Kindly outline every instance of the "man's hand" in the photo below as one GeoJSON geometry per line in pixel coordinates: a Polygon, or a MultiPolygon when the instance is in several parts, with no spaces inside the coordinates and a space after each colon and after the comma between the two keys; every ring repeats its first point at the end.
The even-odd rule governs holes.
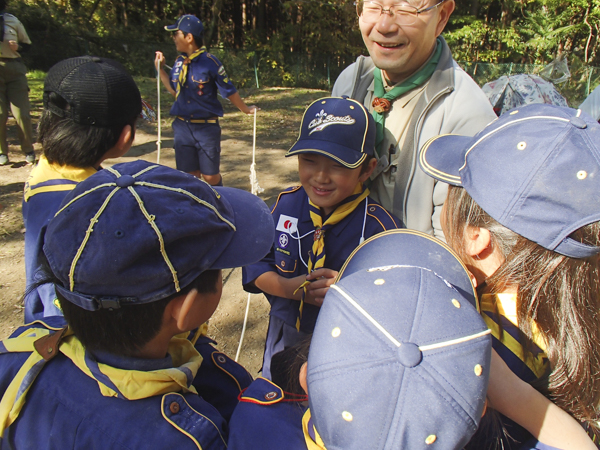
{"type": "Polygon", "coordinates": [[[320,306],[322,305],[325,295],[337,276],[338,275],[338,271],[325,268],[321,268],[314,271],[310,274],[306,276],[306,280],[310,281],[313,280],[306,288],[306,295],[304,301],[309,304],[320,306]]]}
{"type": "Polygon", "coordinates": [[[11,40],[9,40],[8,43],[11,50],[16,52],[17,51],[18,51],[19,46],[17,41],[11,40]]]}

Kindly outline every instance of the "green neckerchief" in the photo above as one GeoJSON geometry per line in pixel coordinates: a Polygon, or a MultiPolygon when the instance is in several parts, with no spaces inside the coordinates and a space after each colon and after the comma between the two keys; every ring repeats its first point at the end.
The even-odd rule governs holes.
{"type": "MultiPolygon", "coordinates": [[[[386,93],[384,88],[381,69],[375,67],[374,74],[374,100],[382,98],[391,102],[401,95],[425,83],[432,75],[439,61],[442,49],[441,41],[438,38],[433,55],[428,62],[417,72],[403,82],[386,93]]],[[[373,110],[372,114],[376,122],[376,150],[379,157],[382,153],[380,148],[383,141],[385,125],[385,115],[387,111],[379,112],[373,110]]]]}

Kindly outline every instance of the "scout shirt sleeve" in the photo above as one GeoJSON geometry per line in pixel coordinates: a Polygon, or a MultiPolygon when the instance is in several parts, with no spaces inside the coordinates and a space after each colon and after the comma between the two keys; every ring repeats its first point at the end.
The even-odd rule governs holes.
{"type": "Polygon", "coordinates": [[[214,79],[217,86],[220,94],[222,98],[227,98],[237,92],[236,88],[231,81],[224,67],[220,61],[213,55],[209,53],[207,56],[214,64],[210,68],[212,78],[214,79]]]}
{"type": "Polygon", "coordinates": [[[169,78],[169,82],[172,89],[175,91],[177,90],[177,83],[179,75],[183,62],[183,58],[184,57],[180,56],[175,60],[175,62],[170,72],[169,78]]]}
{"type": "Polygon", "coordinates": [[[365,227],[364,239],[366,239],[384,231],[401,228],[405,228],[405,227],[401,220],[396,217],[389,212],[381,205],[370,198],[368,198],[369,201],[366,212],[367,220],[365,227]]]}
{"type": "Polygon", "coordinates": [[[30,45],[31,41],[24,27],[20,21],[18,22],[17,31],[18,43],[22,45],[22,44],[26,44],[30,45]]]}

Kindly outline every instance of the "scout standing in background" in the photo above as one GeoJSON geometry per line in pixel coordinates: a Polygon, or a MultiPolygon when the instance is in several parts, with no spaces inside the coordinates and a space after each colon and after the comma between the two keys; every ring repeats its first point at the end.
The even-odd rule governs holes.
{"type": "Polygon", "coordinates": [[[5,12],[7,0],[0,0],[0,166],[9,164],[6,125],[8,117],[8,111],[10,107],[18,127],[18,135],[22,150],[25,154],[26,162],[31,164],[35,162],[35,155],[33,147],[32,127],[28,94],[29,90],[26,77],[26,68],[22,61],[19,51],[26,51],[32,44],[21,22],[14,16],[5,12]]]}
{"type": "Polygon", "coordinates": [[[173,33],[173,39],[177,50],[183,54],[177,58],[169,76],[163,69],[165,62],[165,58],[162,52],[156,52],[155,66],[159,64],[161,80],[167,89],[176,99],[169,113],[177,118],[173,122],[175,152],[177,169],[201,177],[211,185],[222,185],[222,178],[220,174],[220,147],[221,129],[218,123],[218,117],[223,117],[223,109],[217,97],[217,89],[223,98],[227,98],[241,111],[249,115],[258,107],[247,106],[228,77],[222,64],[214,55],[208,53],[203,43],[203,24],[196,16],[185,15],[180,17],[174,25],[166,26],[165,29],[173,33]]]}

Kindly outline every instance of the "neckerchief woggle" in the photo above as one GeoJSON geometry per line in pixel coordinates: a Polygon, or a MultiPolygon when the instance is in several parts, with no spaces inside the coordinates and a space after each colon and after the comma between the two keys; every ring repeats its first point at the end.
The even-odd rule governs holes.
{"type": "MultiPolygon", "coordinates": [[[[323,223],[322,209],[309,200],[309,211],[312,222],[315,229],[312,248],[309,252],[308,267],[308,273],[325,266],[325,235],[327,230],[340,222],[356,209],[356,208],[369,194],[369,188],[363,188],[362,183],[358,183],[352,194],[339,205],[323,223]]],[[[294,295],[299,289],[303,290],[300,302],[299,313],[296,323],[296,328],[299,332],[307,286],[311,283],[307,280],[294,291],[294,295]]]]}
{"type": "Polygon", "coordinates": [[[177,98],[182,88],[185,83],[187,76],[187,68],[191,61],[202,54],[202,53],[206,52],[206,47],[204,46],[194,51],[191,55],[185,57],[178,77],[178,81],[176,87],[176,98],[177,98]]]}
{"type": "MultiPolygon", "coordinates": [[[[150,371],[123,370],[96,361],[85,349],[69,328],[60,342],[58,350],[67,357],[84,373],[97,381],[102,395],[106,397],[116,397],[129,400],[137,400],[165,394],[171,392],[198,393],[192,384],[203,358],[188,339],[181,338],[172,338],[169,344],[168,352],[173,361],[173,368],[150,371]]],[[[0,353],[19,352],[32,352],[11,382],[0,401],[0,439],[6,429],[16,420],[26,401],[26,396],[37,376],[47,362],[35,349],[34,342],[54,331],[44,328],[29,328],[17,337],[4,340],[1,344],[0,353]]]]}
{"type": "Polygon", "coordinates": [[[376,149],[378,156],[382,155],[381,145],[384,137],[385,121],[385,115],[391,106],[391,102],[401,95],[425,83],[431,76],[435,70],[439,61],[442,49],[442,45],[438,37],[433,55],[427,63],[417,72],[403,82],[396,86],[386,93],[383,83],[381,69],[375,67],[374,74],[374,98],[372,104],[374,108],[372,114],[376,123],[376,149]]]}

